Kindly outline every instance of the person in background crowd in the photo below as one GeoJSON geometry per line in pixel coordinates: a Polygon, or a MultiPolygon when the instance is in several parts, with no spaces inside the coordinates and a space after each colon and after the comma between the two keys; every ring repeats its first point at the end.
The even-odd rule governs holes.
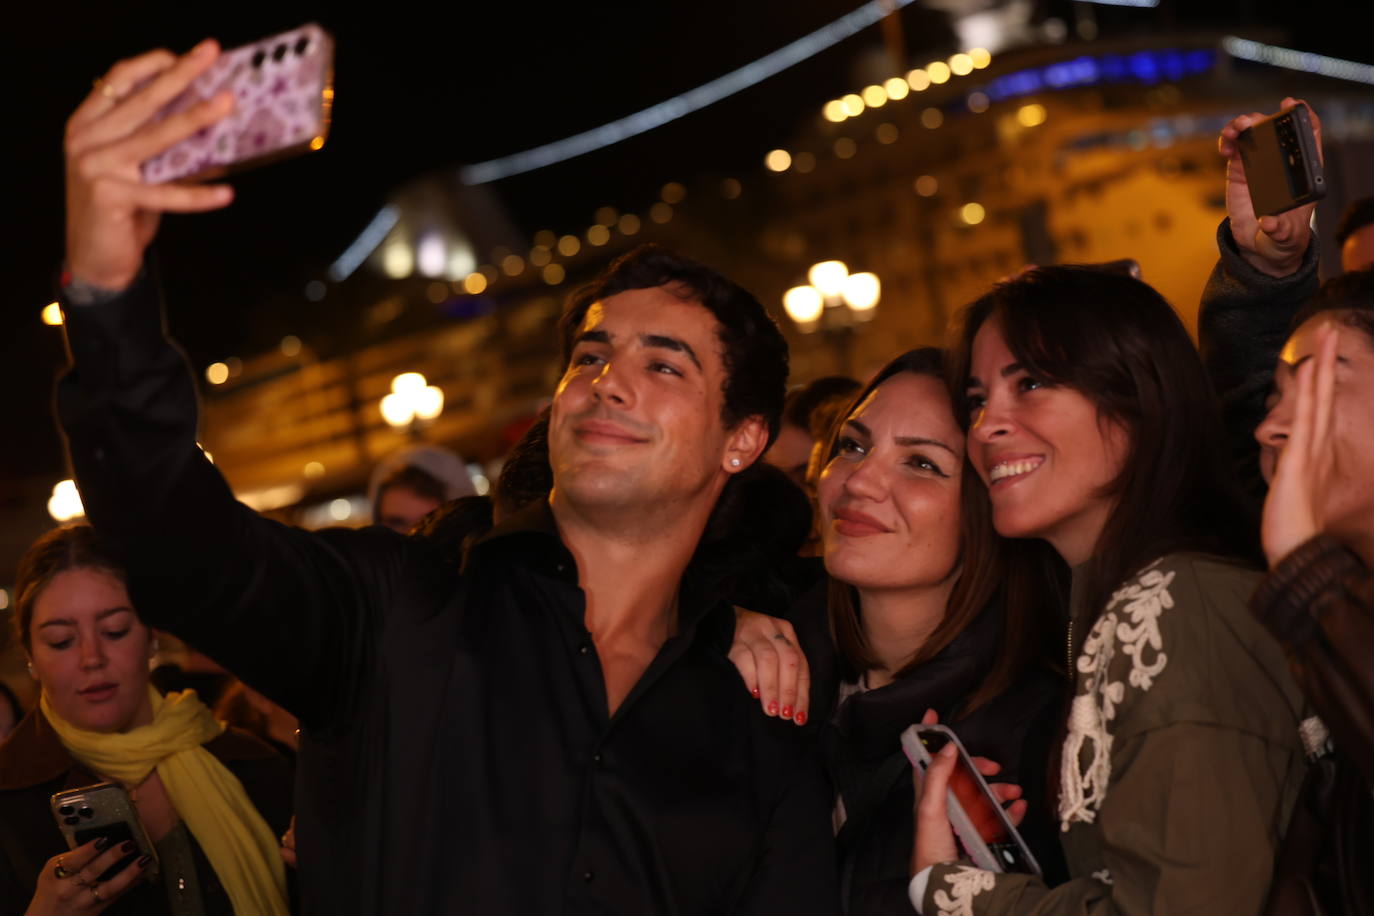
{"type": "Polygon", "coordinates": [[[283,864],[276,838],[288,826],[291,810],[291,768],[278,754],[248,734],[222,726],[192,692],[162,696],[149,685],[148,662],[156,650],[154,633],[135,615],[122,571],[88,525],[56,529],[41,537],[21,559],[16,585],[15,625],[32,673],[41,686],[41,701],[0,747],[0,915],[9,916],[101,911],[135,914],[186,913],[284,914],[290,910],[283,864]],[[105,849],[97,839],[69,851],[48,807],[52,793],[106,781],[123,784],[158,851],[157,882],[147,881],[151,857],[133,861],[106,881],[104,871],[129,856],[123,844],[105,849]]]}
{"type": "MultiPolygon", "coordinates": [[[[823,446],[824,466],[818,488],[824,563],[829,579],[790,610],[791,624],[754,614],[741,614],[732,658],[770,713],[804,724],[813,705],[836,794],[835,825],[845,910],[849,914],[908,914],[914,802],[912,768],[900,744],[901,733],[931,710],[954,727],[970,751],[1003,764],[998,777],[1025,786],[1039,813],[1047,810],[1044,766],[1063,680],[1051,671],[1055,648],[1048,627],[1055,611],[1053,569],[1034,569],[1008,557],[990,527],[984,491],[965,473],[964,436],[951,404],[942,351],[929,348],[904,352],[876,374],[823,446]],[[780,684],[769,657],[798,642],[810,663],[811,699],[804,676],[796,688],[780,684]]],[[[1044,866],[1062,871],[1053,826],[1046,816],[1036,816],[1025,833],[1044,866]]],[[[1019,799],[1019,791],[1008,785],[1006,799],[1019,799]]],[[[1019,817],[1027,802],[1018,801],[1012,811],[1019,817]]]]}
{"type": "Polygon", "coordinates": [[[61,298],[72,367],[59,384],[58,408],[88,518],[126,556],[131,591],[141,614],[208,652],[302,721],[296,832],[303,897],[318,912],[651,913],[831,912],[837,899],[823,773],[798,730],[757,713],[726,658],[733,609],[689,575],[688,564],[727,487],[759,458],[776,432],[788,374],[786,341],[757,298],[703,265],[652,245],[627,253],[571,298],[558,329],[566,366],[553,400],[547,441],[554,489],[473,544],[458,577],[425,541],[377,528],[308,532],[275,524],[236,502],[221,475],[193,445],[198,418],[194,376],[163,331],[155,283],[143,265],[161,211],[221,208],[232,196],[223,186],[144,185],[139,163],[223,117],[234,100],[224,95],[161,121],[154,114],[217,60],[218,47],[209,40],[179,59],[158,51],[117,64],[68,121],[68,271],[61,298]]]}
{"type": "Polygon", "coordinates": [[[294,762],[298,750],[299,724],[294,716],[240,681],[234,680],[214,708],[215,717],[226,724],[258,737],[288,760],[294,762]]]}
{"type": "Polygon", "coordinates": [[[1374,269],[1330,279],[1300,315],[1279,361],[1271,410],[1254,434],[1262,447],[1261,462],[1270,487],[1261,532],[1271,572],[1254,596],[1251,609],[1286,649],[1291,670],[1321,719],[1304,723],[1309,753],[1316,758],[1285,844],[1268,912],[1288,916],[1328,913],[1361,916],[1374,913],[1374,795],[1374,675],[1369,661],[1374,654],[1374,454],[1374,269]]]}
{"type": "Polygon", "coordinates": [[[782,425],[777,438],[764,457],[764,461],[780,469],[800,487],[809,492],[806,475],[813,451],[821,438],[813,432],[813,418],[817,411],[834,402],[848,402],[861,387],[859,382],[844,376],[826,376],[790,391],[784,405],[782,425]]]}
{"type": "Polygon", "coordinates": [[[1298,732],[1304,703],[1277,646],[1246,607],[1259,576],[1248,567],[1258,554],[1253,516],[1229,471],[1220,416],[1201,361],[1176,313],[1154,290],[1136,279],[1083,268],[1044,266],[993,289],[964,312],[956,376],[969,394],[969,458],[988,491],[995,528],[1003,537],[1045,540],[1073,571],[1067,651],[1074,660],[1075,692],[1058,758],[1057,811],[1071,880],[1053,888],[1031,875],[997,874],[960,864],[944,801],[954,759],[943,751],[927,775],[919,802],[911,894],[923,914],[1242,913],[1259,911],[1271,881],[1276,851],[1306,769],[1298,732]]]}
{"type": "Polygon", "coordinates": [[[369,498],[374,508],[374,522],[403,534],[410,532],[422,518],[450,500],[475,494],[476,490],[467,468],[461,457],[449,450],[430,445],[415,445],[392,454],[375,467],[369,483],[369,498]]]}
{"type": "Polygon", "coordinates": [[[1367,197],[1352,202],[1342,215],[1336,233],[1335,240],[1340,256],[1342,270],[1347,272],[1374,269],[1374,197],[1367,197]]]}
{"type": "Polygon", "coordinates": [[[24,710],[15,694],[4,682],[0,682],[0,743],[4,740],[22,718],[24,714],[24,710]]]}

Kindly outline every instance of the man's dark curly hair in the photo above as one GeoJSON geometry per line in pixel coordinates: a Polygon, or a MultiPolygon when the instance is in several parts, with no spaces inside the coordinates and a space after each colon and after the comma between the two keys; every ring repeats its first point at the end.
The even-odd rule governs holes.
{"type": "Polygon", "coordinates": [[[686,302],[698,303],[711,312],[718,324],[726,378],[723,386],[724,404],[721,419],[728,430],[750,416],[760,415],[768,424],[770,445],[778,433],[788,373],[788,347],[775,321],[751,293],[712,269],[662,246],[650,244],[634,249],[614,261],[600,277],[571,294],[559,324],[564,362],[570,360],[578,328],[593,303],[624,291],[664,286],[686,302]]]}
{"type": "Polygon", "coordinates": [[[1374,196],[1354,200],[1343,212],[1339,220],[1335,236],[1336,248],[1338,252],[1348,237],[1366,226],[1374,223],[1374,196]]]}

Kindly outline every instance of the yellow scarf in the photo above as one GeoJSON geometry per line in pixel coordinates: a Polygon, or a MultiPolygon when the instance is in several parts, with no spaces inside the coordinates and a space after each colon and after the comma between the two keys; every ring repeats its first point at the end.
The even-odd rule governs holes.
{"type": "Polygon", "coordinates": [[[206,855],[238,914],[287,915],[285,870],[276,836],[251,802],[239,780],[201,745],[221,734],[224,727],[190,689],[163,697],[149,686],[154,722],[123,733],[100,733],[79,729],[59,717],[43,695],[40,706],[65,747],[77,761],[98,774],[137,786],[155,769],[171,802],[206,855]]]}

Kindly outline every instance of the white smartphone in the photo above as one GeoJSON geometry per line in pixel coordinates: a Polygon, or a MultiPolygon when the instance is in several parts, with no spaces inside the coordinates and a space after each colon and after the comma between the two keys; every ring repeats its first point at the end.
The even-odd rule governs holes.
{"type": "Polygon", "coordinates": [[[944,725],[928,725],[914,724],[904,731],[901,738],[904,751],[914,767],[923,775],[932,763],[933,756],[951,742],[957,749],[957,763],[950,780],[947,803],[949,817],[956,836],[964,851],[978,867],[1000,873],[1009,872],[1042,875],[1040,866],[954,732],[944,725]]]}

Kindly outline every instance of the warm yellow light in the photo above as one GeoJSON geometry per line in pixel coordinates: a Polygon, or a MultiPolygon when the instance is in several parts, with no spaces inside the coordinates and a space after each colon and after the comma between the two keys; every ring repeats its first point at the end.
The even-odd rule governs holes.
{"type": "Polygon", "coordinates": [[[503,272],[512,277],[517,276],[525,270],[525,264],[524,259],[518,255],[511,254],[503,258],[501,265],[503,272]]]}
{"type": "Polygon", "coordinates": [[[742,193],[742,184],[738,179],[732,178],[726,178],[721,183],[721,194],[724,199],[731,200],[738,199],[742,193]]]}
{"type": "Polygon", "coordinates": [[[556,233],[551,230],[544,229],[536,232],[533,238],[535,244],[541,246],[552,249],[556,243],[557,237],[556,233]]]}
{"type": "Polygon", "coordinates": [[[485,276],[479,272],[473,272],[463,279],[463,288],[468,294],[475,295],[482,293],[487,288],[488,282],[485,276]]]}
{"type": "Polygon", "coordinates": [[[669,205],[662,202],[657,202],[649,209],[649,216],[652,221],[659,224],[665,224],[673,218],[673,208],[669,205]]]}
{"type": "Polygon", "coordinates": [[[976,202],[971,202],[964,205],[960,211],[960,219],[967,225],[976,225],[982,222],[986,216],[984,206],[976,202]]]}
{"type": "Polygon", "coordinates": [[[778,149],[774,149],[767,154],[765,158],[765,165],[770,171],[777,172],[782,172],[787,170],[791,164],[791,156],[786,150],[778,149]]]}
{"type": "Polygon", "coordinates": [[[415,393],[413,406],[416,416],[424,420],[432,420],[439,416],[442,411],[444,403],[444,394],[440,388],[431,385],[424,388],[415,393]]]}
{"type": "Polygon", "coordinates": [[[924,109],[921,115],[921,121],[924,126],[929,129],[935,129],[940,127],[943,122],[943,114],[939,109],[933,107],[924,109]]]}
{"type": "Polygon", "coordinates": [[[571,257],[575,255],[580,251],[581,245],[580,241],[576,236],[568,234],[561,237],[558,241],[557,246],[559,253],[567,257],[571,257]]]}
{"type": "Polygon", "coordinates": [[[949,67],[953,74],[960,76],[968,75],[974,68],[973,59],[968,53],[957,53],[950,58],[949,63],[949,67]]]}
{"type": "Polygon", "coordinates": [[[989,51],[983,48],[973,48],[968,51],[969,56],[975,69],[985,69],[991,62],[992,56],[989,51]]]}
{"type": "Polygon", "coordinates": [[[895,142],[899,137],[899,131],[895,124],[887,122],[878,126],[875,131],[875,136],[880,144],[889,145],[895,142]]]}
{"type": "Polygon", "coordinates": [[[838,123],[844,121],[849,115],[845,105],[843,101],[838,99],[827,102],[823,109],[823,117],[827,120],[833,123],[838,123]]]}
{"type": "Polygon", "coordinates": [[[932,83],[937,84],[942,84],[948,81],[951,75],[951,70],[948,64],[941,61],[935,61],[927,65],[926,71],[932,83]]]}
{"type": "Polygon", "coordinates": [[[820,291],[810,285],[791,288],[785,293],[783,299],[784,308],[791,319],[799,324],[809,323],[818,319],[824,310],[824,303],[820,291]]]}
{"type": "Polygon", "coordinates": [[[196,445],[202,452],[206,458],[211,464],[215,464],[213,454],[200,443],[197,441],[196,445]]]}
{"type": "Polygon", "coordinates": [[[641,228],[641,220],[636,214],[623,214],[618,222],[617,227],[621,233],[628,236],[633,235],[639,232],[641,228]]]}
{"type": "Polygon", "coordinates": [[[59,482],[53,487],[47,507],[50,514],[57,522],[65,522],[84,515],[84,508],[74,481],[68,479],[59,482]]]}
{"type": "Polygon", "coordinates": [[[416,372],[405,372],[394,377],[391,384],[391,392],[406,397],[412,396],[428,386],[428,382],[423,374],[416,372]]]}
{"type": "Polygon", "coordinates": [[[545,283],[552,286],[556,286],[564,281],[566,274],[564,266],[556,264],[550,264],[543,268],[542,276],[545,283]]]}
{"type": "Polygon", "coordinates": [[[798,153],[794,158],[793,169],[799,173],[806,174],[814,170],[816,162],[814,155],[808,152],[803,151],[798,153]]]}
{"type": "Polygon", "coordinates": [[[400,427],[408,425],[414,417],[413,407],[404,396],[392,392],[381,399],[380,410],[386,423],[393,427],[400,427]]]}
{"type": "Polygon", "coordinates": [[[310,149],[316,151],[322,148],[325,142],[325,138],[322,136],[315,136],[310,143],[310,149]]]}
{"type": "Polygon", "coordinates": [[[906,80],[911,89],[918,92],[923,91],[929,87],[931,83],[930,77],[924,69],[918,68],[907,72],[906,80]]]}
{"type": "Polygon", "coordinates": [[[414,268],[414,255],[409,245],[401,240],[391,243],[384,248],[382,255],[382,263],[383,271],[390,277],[394,279],[401,279],[410,275],[414,268]]]}
{"type": "Polygon", "coordinates": [[[833,145],[833,150],[836,156],[841,159],[846,159],[851,158],[857,153],[857,145],[853,139],[846,137],[841,137],[836,139],[833,145]]]}
{"type": "Polygon", "coordinates": [[[342,498],[337,498],[330,502],[329,511],[331,518],[337,521],[345,521],[352,515],[352,506],[349,500],[342,498]]]}
{"type": "Polygon", "coordinates": [[[604,225],[597,224],[589,228],[587,232],[587,241],[594,246],[601,246],[606,244],[610,238],[610,230],[604,225]]]}
{"type": "MultiPolygon", "coordinates": [[[[660,192],[660,196],[663,201],[669,204],[676,204],[681,202],[686,197],[686,189],[684,185],[678,182],[669,182],[663,186],[660,192]]],[[[606,223],[607,227],[612,223],[606,223]]]]}
{"type": "Polygon", "coordinates": [[[41,314],[41,318],[44,324],[51,326],[59,326],[63,324],[63,318],[59,302],[54,301],[43,308],[41,314]]]}
{"type": "Polygon", "coordinates": [[[883,87],[878,85],[870,85],[862,90],[861,97],[866,106],[870,108],[876,108],[884,106],[888,100],[887,94],[883,87]]]}
{"type": "Polygon", "coordinates": [[[208,366],[206,370],[206,377],[208,382],[213,385],[220,385],[226,382],[229,377],[229,368],[227,364],[223,362],[215,362],[208,366]]]}
{"type": "Polygon", "coordinates": [[[865,107],[863,99],[857,94],[850,93],[844,96],[841,100],[848,115],[852,117],[856,116],[862,113],[865,107]]]}
{"type": "Polygon", "coordinates": [[[616,208],[608,206],[602,206],[595,211],[594,218],[594,222],[601,225],[609,226],[615,223],[619,215],[616,208]]]}
{"type": "Polygon", "coordinates": [[[861,272],[848,275],[844,282],[841,295],[848,306],[855,311],[869,311],[876,307],[880,297],[880,282],[878,277],[870,272],[861,272]]]}
{"type": "Polygon", "coordinates": [[[898,77],[891,77],[883,83],[883,87],[889,99],[895,101],[901,100],[909,95],[910,91],[910,87],[905,79],[898,77]]]}
{"type": "Polygon", "coordinates": [[[311,479],[315,479],[324,475],[326,468],[320,461],[311,461],[304,466],[303,470],[304,476],[311,479]]]}
{"type": "Polygon", "coordinates": [[[1022,106],[1017,113],[1017,120],[1023,126],[1028,128],[1037,126],[1044,123],[1047,117],[1047,112],[1043,105],[1032,103],[1022,106]]]}
{"type": "Polygon", "coordinates": [[[288,358],[292,358],[298,355],[302,349],[302,343],[299,337],[292,335],[287,335],[281,339],[279,346],[281,353],[288,358]]]}
{"type": "Polygon", "coordinates": [[[542,267],[550,263],[552,256],[552,252],[548,246],[541,245],[537,245],[529,252],[529,261],[531,265],[538,267],[542,267]]]}
{"type": "Polygon", "coordinates": [[[914,188],[919,195],[923,197],[930,197],[935,195],[938,190],[938,181],[934,176],[928,175],[921,175],[914,181],[914,188]]]}
{"type": "Polygon", "coordinates": [[[848,270],[844,262],[837,260],[827,260],[815,264],[808,270],[808,280],[823,296],[836,296],[841,294],[845,279],[848,275],[848,270]]]}
{"type": "Polygon", "coordinates": [[[448,296],[449,289],[447,284],[441,281],[433,281],[427,286],[426,293],[426,298],[433,304],[439,304],[445,301],[448,296]]]}

